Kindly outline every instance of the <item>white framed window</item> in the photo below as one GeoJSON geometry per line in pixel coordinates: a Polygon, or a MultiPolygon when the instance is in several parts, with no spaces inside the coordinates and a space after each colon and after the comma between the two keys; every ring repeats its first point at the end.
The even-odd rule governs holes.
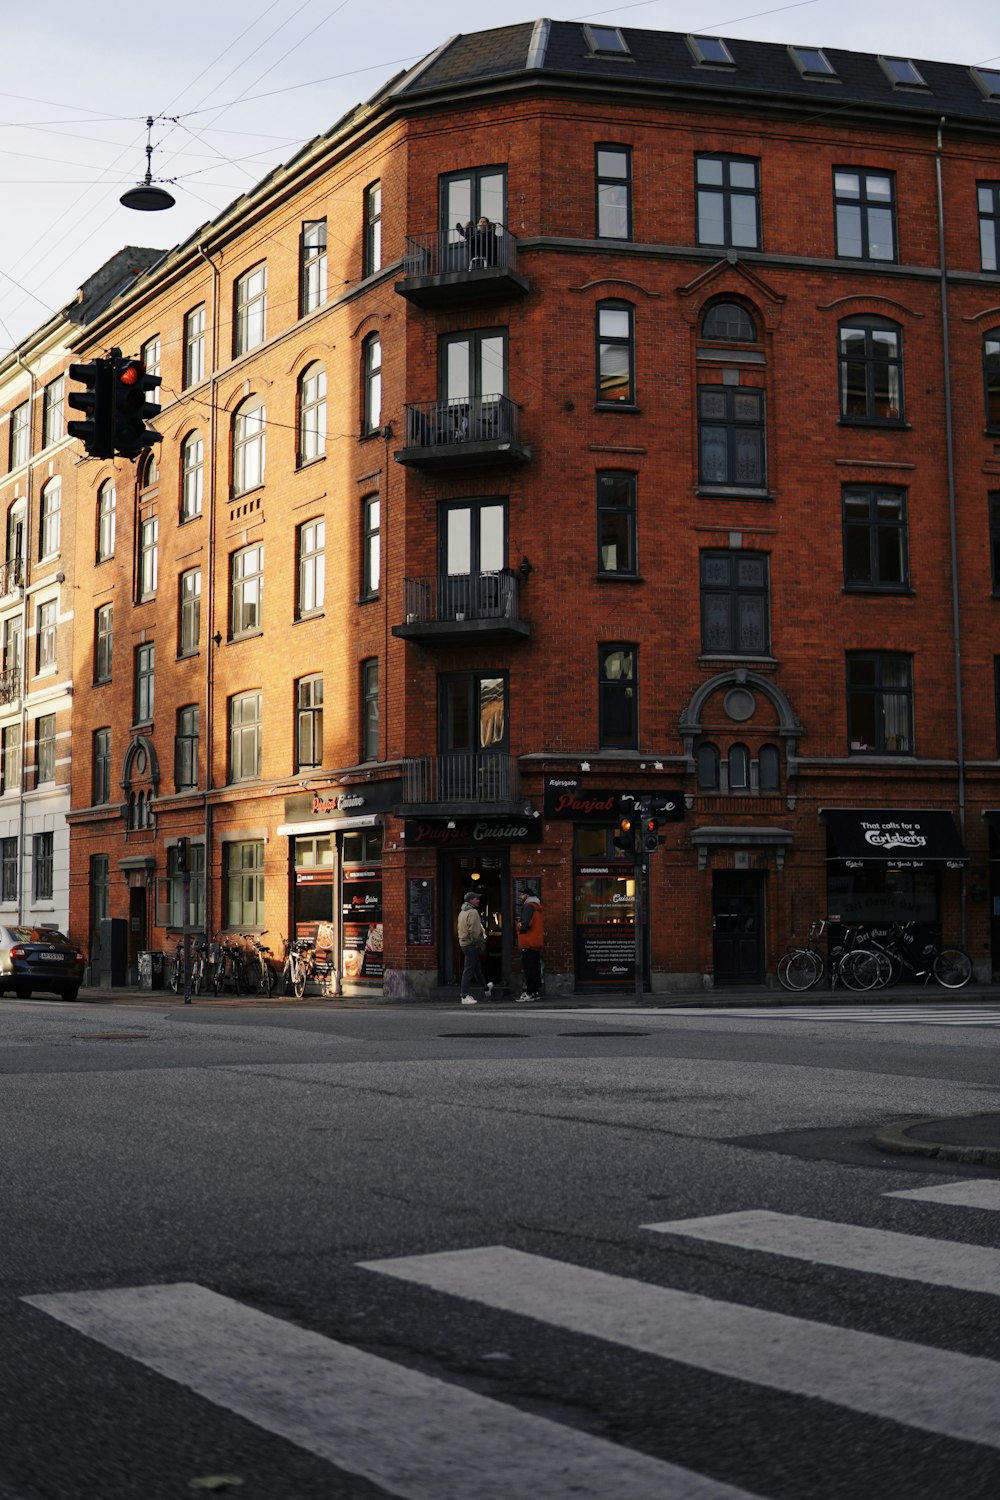
{"type": "Polygon", "coordinates": [[[181,521],[202,515],[204,494],[204,442],[200,432],[192,432],[185,438],[182,449],[181,521]]]}
{"type": "Polygon", "coordinates": [[[235,413],[233,428],[233,493],[238,496],[263,484],[265,469],[266,409],[262,402],[252,401],[235,413]]]}
{"type": "Polygon", "coordinates": [[[261,264],[244,274],[235,282],[234,358],[262,344],[266,337],[267,264],[261,264]]]}

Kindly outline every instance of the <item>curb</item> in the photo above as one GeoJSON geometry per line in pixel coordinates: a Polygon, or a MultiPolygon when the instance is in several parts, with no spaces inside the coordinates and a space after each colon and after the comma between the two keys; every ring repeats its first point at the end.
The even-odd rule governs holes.
{"type": "MultiPolygon", "coordinates": [[[[875,1148],[894,1154],[920,1156],[933,1159],[948,1160],[969,1164],[1000,1168],[1000,1146],[974,1146],[915,1139],[907,1132],[916,1127],[947,1123],[948,1117],[932,1116],[891,1123],[875,1133],[870,1142],[875,1148]]],[[[996,1111],[985,1111],[982,1116],[996,1116],[996,1111]]],[[[966,1116],[962,1118],[976,1118],[976,1116],[966,1116]]]]}

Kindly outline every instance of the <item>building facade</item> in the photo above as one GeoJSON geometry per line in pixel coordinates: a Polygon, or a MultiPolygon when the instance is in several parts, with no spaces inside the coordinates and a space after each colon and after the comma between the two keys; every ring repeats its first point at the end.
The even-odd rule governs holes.
{"type": "Polygon", "coordinates": [[[119,347],[162,375],[161,446],[139,463],[76,463],[69,927],[92,952],[103,919],[120,923],[128,969],[187,929],[324,938],[346,993],[403,998],[454,991],[460,969],[453,924],[465,890],[483,891],[490,978],[518,984],[513,922],[524,882],[542,894],[547,993],[636,988],[636,948],[650,989],[762,983],[812,920],[918,923],[968,947],[981,978],[1000,966],[991,857],[997,798],[1000,559],[1000,73],[948,64],[542,20],[452,39],[143,273],[72,341],[76,359],[119,347]],[[620,809],[645,796],[671,808],[661,845],[640,868],[615,845],[620,809]]]}

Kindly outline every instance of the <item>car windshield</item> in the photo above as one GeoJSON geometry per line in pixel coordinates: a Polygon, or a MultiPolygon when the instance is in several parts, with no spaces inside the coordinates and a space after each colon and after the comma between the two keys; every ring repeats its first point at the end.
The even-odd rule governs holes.
{"type": "Polygon", "coordinates": [[[69,945],[69,939],[57,929],[23,926],[7,928],[10,939],[16,942],[54,942],[69,945]]]}

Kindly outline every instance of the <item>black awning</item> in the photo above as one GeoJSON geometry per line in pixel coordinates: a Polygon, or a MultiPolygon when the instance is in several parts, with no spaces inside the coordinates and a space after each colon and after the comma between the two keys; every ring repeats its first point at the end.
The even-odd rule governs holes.
{"type": "Polygon", "coordinates": [[[944,810],[902,809],[820,808],[820,817],[828,826],[835,852],[831,858],[862,864],[903,868],[962,868],[967,862],[967,856],[951,813],[944,810]]]}

